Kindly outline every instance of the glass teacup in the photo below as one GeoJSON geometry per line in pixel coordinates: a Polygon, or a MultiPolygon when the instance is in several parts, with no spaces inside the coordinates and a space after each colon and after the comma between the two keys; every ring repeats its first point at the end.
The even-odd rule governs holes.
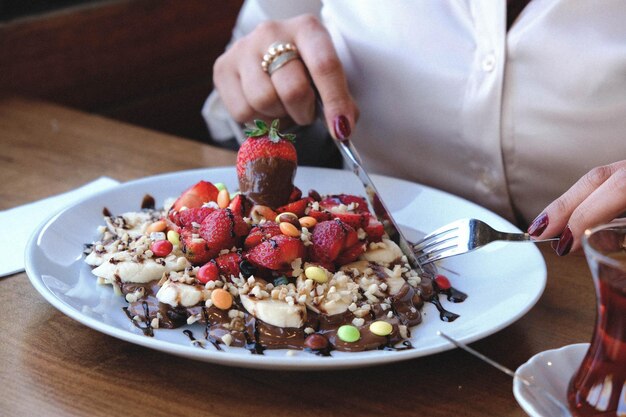
{"type": "Polygon", "coordinates": [[[574,416],[626,416],[626,220],[617,220],[610,223],[586,231],[583,240],[583,247],[593,277],[597,301],[597,312],[596,323],[590,347],[585,356],[580,368],[571,379],[568,391],[568,402],[574,416]]]}

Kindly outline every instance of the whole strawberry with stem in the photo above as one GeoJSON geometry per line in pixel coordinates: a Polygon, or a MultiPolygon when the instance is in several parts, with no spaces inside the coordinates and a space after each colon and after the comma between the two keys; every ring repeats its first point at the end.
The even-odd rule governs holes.
{"type": "Polygon", "coordinates": [[[296,135],[290,134],[283,134],[278,131],[279,120],[275,119],[269,127],[264,121],[255,120],[254,125],[247,128],[244,132],[248,137],[239,149],[237,159],[237,173],[241,192],[255,203],[275,208],[286,204],[293,190],[293,182],[297,166],[297,157],[296,150],[293,144],[296,135]]]}

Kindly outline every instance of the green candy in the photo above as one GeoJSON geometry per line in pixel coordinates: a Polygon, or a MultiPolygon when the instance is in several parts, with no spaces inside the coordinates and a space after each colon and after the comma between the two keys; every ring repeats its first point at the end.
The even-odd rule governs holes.
{"type": "Polygon", "coordinates": [[[214,183],[213,185],[220,191],[224,189],[226,189],[226,187],[224,183],[214,183]]]}
{"type": "Polygon", "coordinates": [[[275,286],[284,285],[286,285],[290,282],[288,280],[285,276],[281,276],[273,280],[274,287],[275,286]]]}
{"type": "Polygon", "coordinates": [[[341,341],[350,343],[358,341],[360,338],[360,333],[358,329],[354,326],[350,325],[343,325],[337,330],[337,335],[341,341]]]}

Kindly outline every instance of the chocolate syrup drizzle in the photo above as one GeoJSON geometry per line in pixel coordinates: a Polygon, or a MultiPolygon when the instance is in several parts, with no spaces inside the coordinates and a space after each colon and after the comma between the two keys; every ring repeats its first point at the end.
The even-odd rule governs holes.
{"type": "MultiPolygon", "coordinates": [[[[229,328],[230,319],[227,313],[214,307],[199,306],[187,308],[175,308],[157,301],[155,295],[158,286],[154,283],[143,284],[145,297],[122,308],[133,324],[147,336],[154,336],[151,320],[161,314],[160,327],[172,329],[185,324],[187,316],[200,315],[199,322],[204,324],[204,338],[218,351],[223,351],[221,338],[222,334],[230,333],[234,338],[230,346],[243,347],[252,354],[263,355],[266,349],[286,348],[302,350],[318,356],[332,356],[332,350],[349,351],[358,351],[375,349],[385,351],[399,351],[413,349],[412,343],[400,335],[398,326],[403,325],[409,328],[421,322],[420,310],[424,300],[433,304],[439,312],[441,321],[452,322],[460,316],[445,309],[440,302],[440,294],[445,295],[449,301],[456,303],[463,301],[467,298],[466,294],[452,287],[445,290],[439,288],[427,277],[422,288],[413,288],[407,284],[392,298],[391,309],[385,311],[377,307],[372,308],[361,329],[366,328],[371,322],[381,319],[388,319],[393,325],[392,335],[378,336],[362,331],[362,339],[354,343],[343,342],[337,336],[337,329],[342,325],[351,322],[354,316],[348,311],[339,315],[331,316],[319,315],[312,312],[301,329],[285,329],[267,324],[247,313],[240,304],[236,303],[235,308],[244,313],[243,328],[236,332],[229,328]],[[307,336],[303,331],[307,326],[315,329],[314,334],[323,336],[329,342],[324,346],[313,349],[305,344],[307,336]],[[393,318],[387,317],[388,311],[392,312],[393,318]],[[137,316],[141,320],[132,320],[137,316]]],[[[206,349],[205,345],[195,337],[191,330],[182,330],[194,346],[206,349]]],[[[123,293],[137,290],[137,285],[123,285],[121,289],[123,293]]]]}
{"type": "MultiPolygon", "coordinates": [[[[151,324],[154,318],[159,318],[159,328],[170,329],[177,328],[185,324],[189,316],[199,317],[198,322],[204,324],[204,338],[218,351],[223,351],[221,336],[229,334],[233,337],[230,346],[246,348],[251,354],[263,355],[266,349],[298,349],[320,356],[331,356],[333,351],[357,351],[370,350],[397,351],[413,349],[412,343],[400,334],[400,326],[406,326],[406,337],[410,336],[410,328],[421,322],[421,309],[425,301],[435,305],[442,321],[452,322],[461,316],[445,309],[440,302],[440,294],[444,294],[449,302],[456,303],[463,302],[468,295],[452,287],[441,290],[432,278],[430,273],[426,273],[419,287],[414,288],[406,284],[391,298],[390,310],[385,310],[379,305],[373,305],[368,316],[364,317],[365,323],[359,327],[363,330],[361,339],[353,343],[342,342],[337,335],[337,330],[341,325],[351,323],[355,316],[349,311],[333,316],[322,315],[310,311],[302,328],[280,328],[261,321],[248,313],[238,301],[233,308],[243,313],[243,325],[233,330],[232,321],[227,312],[220,310],[215,307],[196,306],[187,308],[170,306],[159,302],[155,296],[159,288],[157,281],[144,284],[119,284],[123,295],[134,291],[143,286],[144,296],[123,309],[131,322],[147,336],[154,337],[154,330],[151,324]],[[366,330],[370,323],[377,320],[388,320],[394,328],[389,336],[377,336],[366,330]],[[305,327],[314,329],[313,335],[320,336],[329,343],[312,348],[306,344],[306,339],[311,336],[304,333],[305,327]]],[[[196,338],[191,330],[187,329],[182,331],[196,347],[206,349],[204,342],[196,338]]],[[[154,209],[154,199],[147,195],[142,203],[142,209],[154,209]]],[[[108,209],[104,208],[103,213],[106,217],[111,215],[108,209]]]]}

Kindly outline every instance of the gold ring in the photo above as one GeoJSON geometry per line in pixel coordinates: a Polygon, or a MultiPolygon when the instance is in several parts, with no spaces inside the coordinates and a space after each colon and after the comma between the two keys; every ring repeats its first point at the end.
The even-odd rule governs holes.
{"type": "Polygon", "coordinates": [[[288,42],[274,42],[268,49],[264,55],[261,64],[262,70],[270,75],[291,60],[299,58],[299,54],[295,45],[288,42]]]}

